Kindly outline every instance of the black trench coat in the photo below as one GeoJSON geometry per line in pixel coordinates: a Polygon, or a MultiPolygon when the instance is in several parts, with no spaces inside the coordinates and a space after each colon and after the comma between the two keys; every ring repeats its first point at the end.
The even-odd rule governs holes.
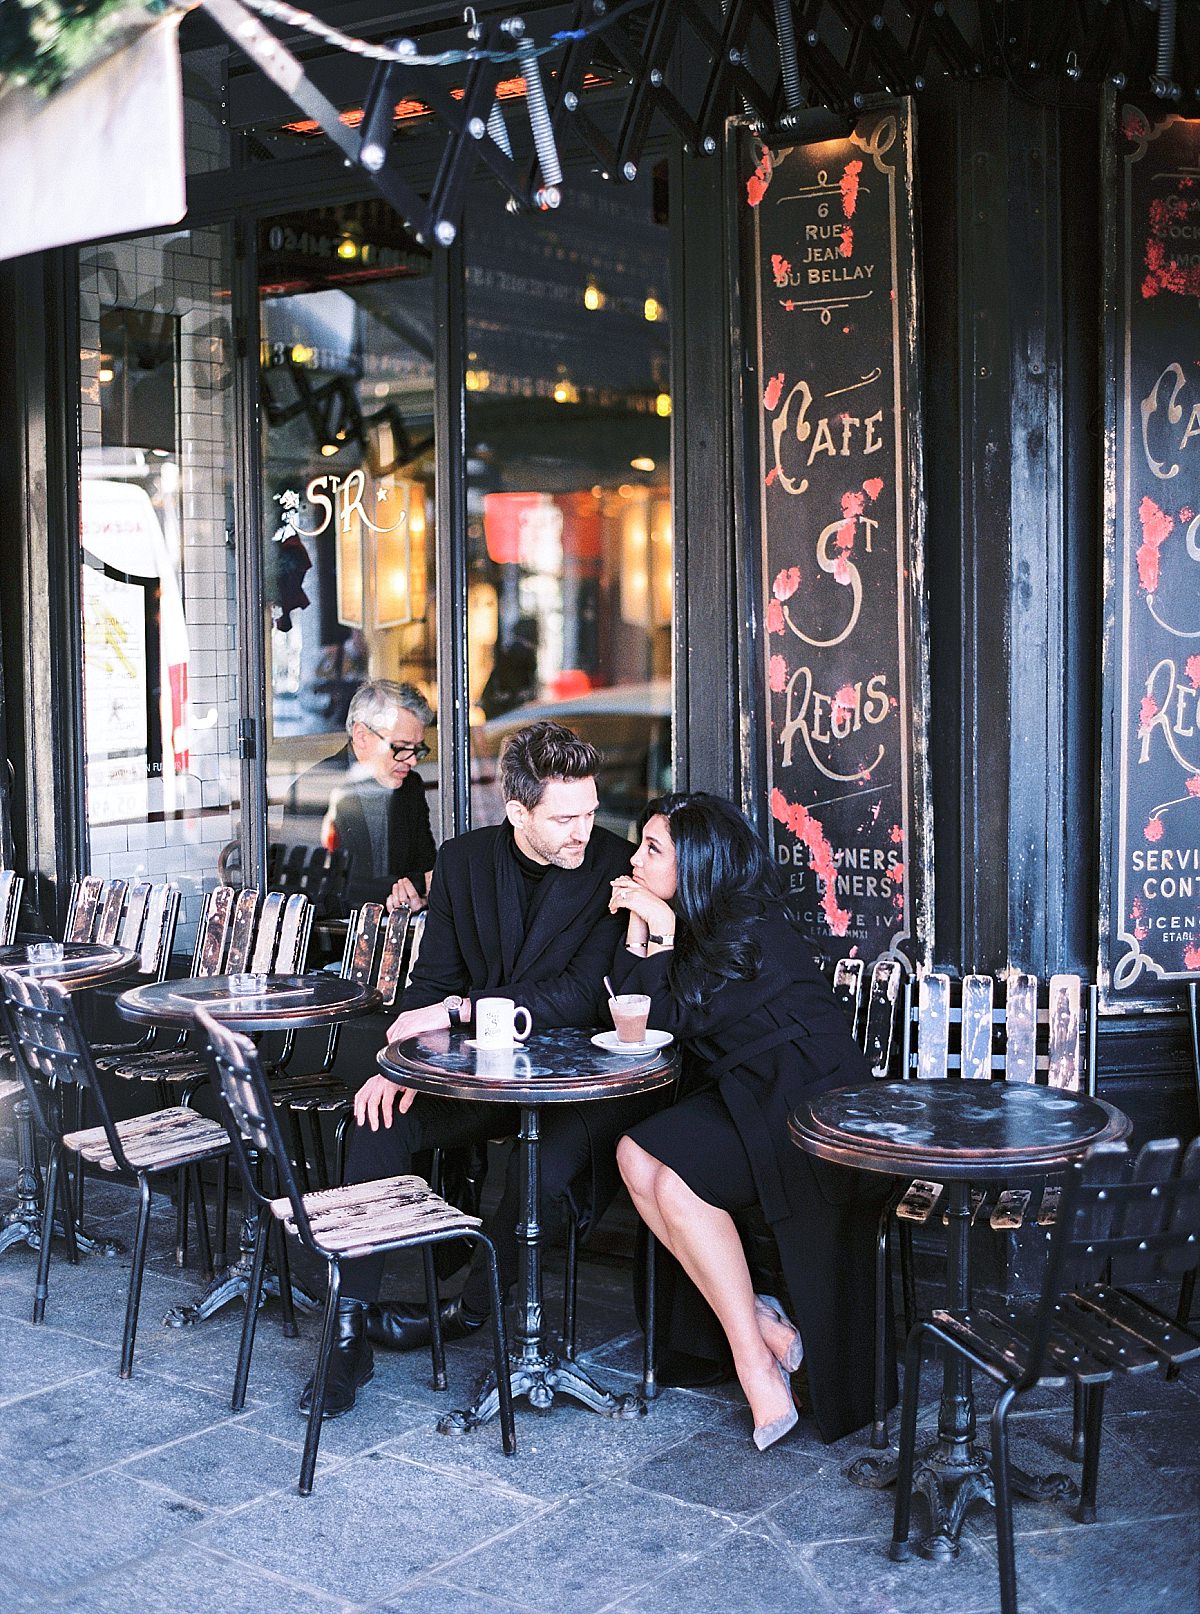
{"type": "Polygon", "coordinates": [[[874,1253],[878,1217],[890,1180],[825,1164],[804,1154],[790,1141],[788,1114],[803,1099],[828,1089],[871,1082],[870,1071],[809,949],[780,908],[773,908],[753,930],[762,951],[761,969],[752,980],[721,983],[701,1008],[688,1008],[672,993],[667,975],[673,955],[667,951],[642,960],[621,947],[614,965],[614,983],[620,992],[647,992],[652,998],[649,1025],[673,1033],[690,1057],[682,1095],[707,1084],[706,1071],[719,1071],[715,1082],[748,1155],[762,1210],[776,1240],[796,1322],[803,1337],[814,1416],[823,1439],[831,1442],[867,1423],[872,1415],[874,1344],[874,1253]],[[788,1039],[764,1049],[758,1046],[781,1035],[788,1039]]]}

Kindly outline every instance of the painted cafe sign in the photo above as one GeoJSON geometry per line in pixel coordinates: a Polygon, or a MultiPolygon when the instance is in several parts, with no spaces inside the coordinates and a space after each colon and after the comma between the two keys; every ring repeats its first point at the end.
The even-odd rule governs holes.
{"type": "Polygon", "coordinates": [[[1104,686],[1105,932],[1102,941],[1102,979],[1110,999],[1154,999],[1200,967],[1200,511],[1200,123],[1171,116],[1154,119],[1126,105],[1114,113],[1116,180],[1111,186],[1106,238],[1108,369],[1104,686]]]}
{"type": "Polygon", "coordinates": [[[770,709],[768,781],[775,856],[786,871],[801,925],[820,952],[833,956],[903,953],[915,963],[927,956],[930,869],[924,739],[927,706],[923,624],[915,270],[912,236],[912,129],[907,105],[860,120],[850,138],[778,150],[750,142],[744,194],[757,284],[757,340],[761,417],[759,474],[764,592],[762,662],[770,709]]]}

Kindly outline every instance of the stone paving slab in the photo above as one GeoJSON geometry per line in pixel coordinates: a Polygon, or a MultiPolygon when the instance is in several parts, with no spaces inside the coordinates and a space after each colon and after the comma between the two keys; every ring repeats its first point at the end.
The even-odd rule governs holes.
{"type": "Polygon", "coordinates": [[[511,1493],[467,1485],[443,1475],[377,1452],[348,1461],[318,1483],[308,1499],[291,1492],[267,1497],[238,1512],[208,1522],[195,1539],[242,1560],[291,1579],[306,1588],[359,1603],[371,1603],[401,1591],[418,1576],[512,1530],[542,1510],[511,1493]]]}
{"type": "Polygon", "coordinates": [[[551,1614],[592,1614],[649,1585],[693,1559],[733,1527],[710,1512],[619,1484],[600,1484],[581,1496],[570,1497],[502,1540],[484,1546],[455,1566],[454,1582],[486,1592],[500,1588],[523,1607],[551,1614]]]}

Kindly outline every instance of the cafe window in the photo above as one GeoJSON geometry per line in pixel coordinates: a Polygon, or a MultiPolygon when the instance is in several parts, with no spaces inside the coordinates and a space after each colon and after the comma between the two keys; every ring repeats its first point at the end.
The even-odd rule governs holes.
{"type": "Polygon", "coordinates": [[[496,187],[481,183],[472,193],[466,229],[469,624],[473,823],[498,822],[503,810],[496,782],[496,758],[504,737],[525,722],[546,717],[565,722],[599,746],[603,754],[599,821],[620,835],[630,834],[646,801],[671,785],[672,532],[671,528],[668,240],[661,176],[618,188],[577,170],[564,187],[561,208],[534,216],[509,214],[496,187]]]}
{"type": "Polygon", "coordinates": [[[268,703],[267,776],[270,864],[325,850],[342,860],[330,905],[338,914],[358,902],[385,898],[414,833],[413,817],[426,811],[436,826],[437,723],[415,741],[430,748],[428,757],[407,758],[424,791],[424,807],[396,788],[397,772],[381,719],[348,726],[351,699],[368,679],[403,683],[436,712],[433,315],[431,263],[386,204],[370,201],[332,209],[314,209],[266,220],[259,231],[264,573],[268,703]]]}
{"type": "Polygon", "coordinates": [[[237,753],[237,600],[233,551],[230,260],[227,232],[214,228],[101,244],[80,253],[80,362],[81,563],[88,858],[91,872],[106,878],[173,880],[184,894],[181,943],[188,946],[203,892],[217,882],[221,853],[239,833],[240,781],[237,753]]]}

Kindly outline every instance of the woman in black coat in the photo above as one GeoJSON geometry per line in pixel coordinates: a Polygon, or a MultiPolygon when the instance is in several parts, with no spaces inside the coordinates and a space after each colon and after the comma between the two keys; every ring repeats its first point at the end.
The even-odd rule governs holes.
{"type": "Polygon", "coordinates": [[[631,876],[613,880],[612,910],[629,912],[626,942],[613,969],[616,992],[650,994],[650,1026],[670,1032],[685,1046],[693,1073],[679,1102],[637,1124],[618,1144],[618,1164],[636,1208],[657,1239],[675,1256],[719,1320],[754,1418],[754,1442],[763,1450],[796,1422],[789,1372],[806,1359],[814,1415],[824,1440],[835,1440],[871,1418],[874,1321],[873,1252],[882,1189],[865,1176],[813,1161],[790,1142],[786,1118],[799,1101],[819,1091],[872,1080],[840,1009],[783,904],[780,880],[766,850],[740,812],[719,796],[669,795],[649,805],[631,876]],[[756,1296],[732,1213],[760,1204],[777,1242],[796,1323],[770,1297],[756,1296]]]}

